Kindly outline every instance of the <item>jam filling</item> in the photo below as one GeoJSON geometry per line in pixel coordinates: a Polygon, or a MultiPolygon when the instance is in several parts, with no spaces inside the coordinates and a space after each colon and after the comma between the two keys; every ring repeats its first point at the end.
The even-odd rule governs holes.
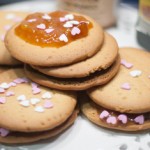
{"type": "Polygon", "coordinates": [[[31,44],[43,47],[56,47],[58,48],[78,39],[80,39],[87,36],[89,32],[89,30],[93,27],[92,23],[82,16],[72,14],[68,12],[62,11],[56,11],[48,14],[40,13],[35,13],[28,16],[15,28],[15,34],[25,41],[31,44]]]}

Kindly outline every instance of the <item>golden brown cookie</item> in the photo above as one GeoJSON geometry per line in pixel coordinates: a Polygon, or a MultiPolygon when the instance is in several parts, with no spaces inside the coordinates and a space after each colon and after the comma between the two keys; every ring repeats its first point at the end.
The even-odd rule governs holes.
{"type": "Polygon", "coordinates": [[[120,66],[120,58],[118,55],[118,57],[114,63],[110,67],[105,70],[98,71],[94,73],[87,77],[81,78],[77,78],[65,79],[57,78],[45,75],[35,70],[28,65],[25,66],[25,72],[28,77],[35,82],[36,82],[42,85],[56,89],[67,90],[84,90],[94,86],[101,85],[106,83],[112,79],[116,74],[120,66]]]}
{"type": "Polygon", "coordinates": [[[118,54],[118,46],[116,41],[110,34],[106,33],[105,32],[104,41],[104,42],[101,49],[92,57],[85,60],[71,65],[60,67],[47,67],[31,66],[36,70],[37,70],[42,73],[47,75],[62,78],[79,78],[88,76],[92,73],[97,72],[95,71],[100,71],[109,67],[115,60],[118,54]]]}
{"type": "Polygon", "coordinates": [[[21,62],[12,57],[6,48],[4,43],[4,39],[6,32],[10,29],[12,25],[16,24],[16,23],[21,21],[27,14],[26,12],[20,12],[4,11],[0,11],[0,65],[12,65],[10,66],[19,65],[21,64],[21,62]]]}
{"type": "Polygon", "coordinates": [[[53,12],[49,14],[39,13],[33,14],[29,16],[20,24],[14,25],[8,32],[5,39],[5,44],[9,51],[13,56],[19,60],[29,64],[41,66],[60,66],[69,64],[77,62],[83,60],[92,56],[99,50],[103,42],[103,29],[92,19],[86,16],[78,14],[70,13],[72,12],[56,11],[58,12],[53,12]]]}

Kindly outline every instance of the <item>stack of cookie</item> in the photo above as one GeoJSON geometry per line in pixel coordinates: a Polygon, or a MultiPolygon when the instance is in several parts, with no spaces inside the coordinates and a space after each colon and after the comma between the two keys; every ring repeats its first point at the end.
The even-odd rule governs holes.
{"type": "Polygon", "coordinates": [[[45,86],[57,89],[64,90],[84,90],[94,86],[101,85],[106,83],[112,79],[118,71],[120,64],[120,59],[118,55],[118,46],[115,40],[112,36],[107,33],[103,32],[103,29],[92,19],[88,17],[79,14],[75,14],[67,12],[57,11],[49,14],[37,13],[29,15],[26,19],[9,30],[6,36],[5,41],[6,46],[13,57],[25,63],[25,72],[28,77],[35,82],[45,86]]]}
{"type": "Polygon", "coordinates": [[[93,88],[87,91],[89,97],[85,94],[80,97],[82,102],[82,106],[81,108],[83,113],[89,120],[98,125],[104,127],[111,129],[114,129],[128,131],[138,131],[148,129],[150,128],[150,70],[148,70],[147,66],[150,66],[150,53],[145,51],[132,48],[120,48],[121,62],[121,66],[119,71],[117,75],[106,85],[93,88]]]}

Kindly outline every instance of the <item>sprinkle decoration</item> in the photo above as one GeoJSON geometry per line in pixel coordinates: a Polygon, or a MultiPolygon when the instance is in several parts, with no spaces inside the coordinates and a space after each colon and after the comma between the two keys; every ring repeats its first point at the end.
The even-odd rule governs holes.
{"type": "Polygon", "coordinates": [[[71,34],[74,36],[80,34],[81,30],[79,28],[75,27],[73,27],[72,31],[71,29],[71,34]]]}
{"type": "Polygon", "coordinates": [[[16,94],[12,91],[8,91],[7,93],[6,91],[6,97],[14,96],[16,94]]]}
{"type": "Polygon", "coordinates": [[[67,14],[66,16],[65,14],[65,19],[69,20],[73,20],[74,19],[74,15],[72,14],[67,14]]]}
{"type": "Polygon", "coordinates": [[[133,66],[134,65],[130,63],[123,59],[121,61],[121,65],[122,65],[128,69],[132,68],[133,66]]]}
{"type": "Polygon", "coordinates": [[[46,20],[50,20],[52,18],[47,14],[45,14],[41,17],[46,20]]]}
{"type": "Polygon", "coordinates": [[[5,104],[6,102],[6,98],[4,97],[0,97],[0,104],[5,104]]]}
{"type": "Polygon", "coordinates": [[[44,104],[44,108],[52,108],[53,106],[52,102],[48,100],[46,100],[44,104]]]}
{"type": "Polygon", "coordinates": [[[144,117],[145,116],[141,115],[139,116],[138,116],[134,119],[135,123],[140,124],[140,125],[144,123],[144,117]]]}
{"type": "Polygon", "coordinates": [[[142,71],[140,70],[134,70],[130,72],[130,75],[133,77],[139,77],[142,73],[142,71]]]}
{"type": "Polygon", "coordinates": [[[107,118],[109,116],[109,112],[105,110],[103,111],[102,112],[99,117],[102,119],[107,118]]]}
{"type": "Polygon", "coordinates": [[[42,30],[46,29],[45,23],[44,25],[43,23],[38,25],[37,26],[38,29],[44,29],[42,30]]]}
{"type": "Polygon", "coordinates": [[[109,116],[106,121],[108,124],[113,124],[114,126],[117,122],[117,118],[113,116],[109,116]]]}
{"type": "Polygon", "coordinates": [[[19,101],[22,101],[26,100],[26,96],[25,95],[21,95],[17,97],[18,102],[19,101]]]}
{"type": "Polygon", "coordinates": [[[118,116],[118,120],[122,122],[124,124],[126,124],[128,120],[127,115],[123,114],[121,114],[118,116]]]}
{"type": "Polygon", "coordinates": [[[30,104],[29,100],[24,100],[20,102],[21,105],[25,107],[28,107],[30,104]]]}
{"type": "Polygon", "coordinates": [[[1,137],[5,137],[11,132],[9,130],[2,128],[0,128],[0,135],[1,137]]]}
{"type": "Polygon", "coordinates": [[[66,35],[65,34],[61,34],[59,38],[60,41],[64,42],[68,42],[68,39],[66,35]]]}
{"type": "Polygon", "coordinates": [[[0,88],[0,93],[4,93],[6,91],[2,88],[0,88]]]}
{"type": "Polygon", "coordinates": [[[36,22],[38,20],[36,19],[30,19],[27,21],[31,23],[32,22],[36,22]]]}
{"type": "Polygon", "coordinates": [[[14,19],[15,18],[15,14],[11,13],[8,14],[4,17],[8,20],[14,19]]]}
{"type": "Polygon", "coordinates": [[[42,97],[44,99],[48,99],[52,98],[52,94],[49,92],[47,92],[43,94],[42,97]]]}
{"type": "Polygon", "coordinates": [[[50,28],[49,29],[45,29],[45,32],[48,34],[54,31],[54,29],[50,28]]]}
{"type": "Polygon", "coordinates": [[[123,83],[121,86],[122,89],[126,90],[130,90],[131,88],[130,84],[128,83],[123,83]]]}
{"type": "Polygon", "coordinates": [[[41,113],[45,111],[43,107],[41,106],[36,106],[34,110],[37,112],[40,112],[41,113]]]}

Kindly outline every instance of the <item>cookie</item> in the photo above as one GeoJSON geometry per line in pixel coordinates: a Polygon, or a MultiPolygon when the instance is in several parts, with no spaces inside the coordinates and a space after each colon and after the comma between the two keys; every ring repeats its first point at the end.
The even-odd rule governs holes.
{"type": "Polygon", "coordinates": [[[103,42],[103,29],[92,19],[86,16],[69,12],[60,11],[56,11],[48,14],[39,13],[35,13],[28,16],[23,22],[12,27],[8,32],[5,39],[5,44],[12,56],[19,60],[29,64],[40,66],[60,66],[69,64],[84,60],[92,56],[97,52],[98,52],[103,42]],[[21,49],[21,54],[20,52],[21,49]]]}
{"type": "Polygon", "coordinates": [[[15,70],[11,70],[1,73],[0,84],[0,118],[1,122],[0,123],[0,127],[8,130],[14,132],[12,131],[19,132],[39,132],[53,129],[65,122],[71,115],[73,112],[75,108],[76,104],[76,94],[71,92],[63,92],[40,86],[26,78],[23,70],[21,69],[13,69],[15,70]]]}
{"type": "Polygon", "coordinates": [[[109,69],[98,71],[96,72],[87,77],[81,78],[78,79],[78,78],[63,79],[49,76],[43,74],[33,69],[30,65],[26,65],[25,68],[25,72],[28,77],[35,82],[36,82],[42,85],[56,89],[67,90],[84,90],[94,86],[101,85],[106,83],[113,78],[116,74],[120,66],[120,60],[119,55],[117,59],[113,64],[113,65],[108,68],[109,69]]]}
{"type": "Polygon", "coordinates": [[[10,69],[10,67],[2,66],[0,68],[0,73],[1,73],[10,69]]]}
{"type": "Polygon", "coordinates": [[[61,125],[51,130],[46,131],[42,132],[24,133],[26,132],[13,132],[9,133],[9,135],[5,137],[0,136],[0,143],[15,144],[29,143],[45,139],[54,137],[55,136],[61,133],[74,123],[75,119],[77,118],[78,110],[75,110],[67,120],[61,125]]]}
{"type": "Polygon", "coordinates": [[[150,53],[145,51],[134,48],[122,48],[121,50],[120,48],[121,62],[121,67],[118,73],[113,80],[110,81],[109,84],[92,89],[88,91],[89,95],[94,101],[96,103],[99,105],[109,109],[121,112],[132,113],[142,113],[150,111],[150,104],[149,106],[150,100],[150,72],[148,68],[149,65],[150,67],[150,53]]]}
{"type": "Polygon", "coordinates": [[[31,66],[36,70],[37,70],[42,73],[47,75],[56,77],[65,78],[77,78],[89,76],[90,74],[100,70],[107,69],[115,60],[118,54],[118,46],[115,39],[110,35],[107,33],[105,33],[104,40],[104,42],[101,49],[92,57],[85,60],[71,65],[60,67],[45,67],[31,66]]]}
{"type": "Polygon", "coordinates": [[[5,46],[4,42],[4,38],[6,33],[11,27],[12,25],[16,24],[16,23],[21,21],[27,14],[28,13],[22,12],[16,12],[4,11],[0,11],[0,23],[1,21],[0,26],[0,65],[14,65],[12,66],[16,65],[20,65],[21,63],[21,62],[12,57],[5,46]]]}
{"type": "Polygon", "coordinates": [[[150,113],[148,113],[144,114],[145,117],[146,119],[144,123],[142,122],[143,116],[144,115],[139,114],[130,115],[128,114],[122,114],[118,112],[113,111],[100,106],[99,106],[93,102],[92,101],[86,94],[82,95],[80,95],[81,106],[81,110],[84,115],[92,122],[97,125],[103,127],[110,129],[120,130],[125,131],[138,131],[145,130],[150,128],[150,117],[149,119],[150,113]]]}

